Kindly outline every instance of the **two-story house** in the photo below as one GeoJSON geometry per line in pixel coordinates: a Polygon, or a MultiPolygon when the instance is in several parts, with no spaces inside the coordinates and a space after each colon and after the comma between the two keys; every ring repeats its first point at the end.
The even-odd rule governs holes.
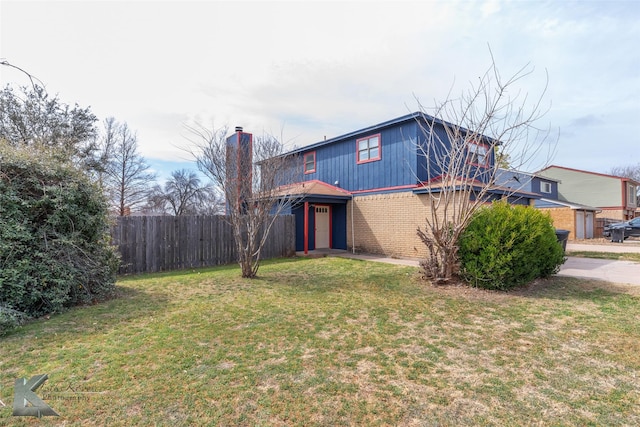
{"type": "Polygon", "coordinates": [[[637,191],[640,184],[634,180],[610,175],[587,171],[552,165],[536,173],[543,178],[553,179],[559,182],[558,189],[558,199],[562,201],[569,201],[595,207],[601,210],[597,217],[614,219],[622,221],[634,218],[637,207],[637,191]]]}
{"type": "Polygon", "coordinates": [[[537,194],[541,197],[534,200],[533,204],[536,208],[549,214],[556,229],[563,229],[570,232],[569,238],[573,240],[578,239],[590,239],[596,237],[596,216],[601,210],[594,207],[559,199],[559,188],[560,180],[536,174],[504,169],[498,169],[496,173],[496,182],[503,186],[537,194]]]}
{"type": "MultiPolygon", "coordinates": [[[[427,184],[437,178],[439,165],[425,153],[426,132],[436,132],[438,141],[448,141],[444,122],[417,112],[297,149],[289,153],[301,156],[304,182],[295,184],[304,188],[304,197],[290,210],[296,217],[296,250],[303,251],[325,248],[349,249],[392,256],[421,257],[426,255],[426,250],[416,233],[417,227],[423,227],[430,208],[429,200],[434,187],[427,184]]],[[[467,144],[467,161],[477,168],[490,170],[494,168],[494,153],[480,137],[477,143],[467,144]]],[[[513,203],[530,204],[538,195],[509,189],[497,186],[490,191],[493,199],[506,198],[513,203]]]]}

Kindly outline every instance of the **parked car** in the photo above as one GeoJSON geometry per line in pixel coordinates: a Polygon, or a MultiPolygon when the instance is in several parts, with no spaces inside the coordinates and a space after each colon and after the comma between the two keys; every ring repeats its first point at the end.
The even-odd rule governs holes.
{"type": "Polygon", "coordinates": [[[611,241],[617,241],[621,242],[631,236],[640,237],[640,216],[631,220],[624,222],[616,223],[605,226],[603,232],[603,236],[607,237],[611,237],[611,241]]]}

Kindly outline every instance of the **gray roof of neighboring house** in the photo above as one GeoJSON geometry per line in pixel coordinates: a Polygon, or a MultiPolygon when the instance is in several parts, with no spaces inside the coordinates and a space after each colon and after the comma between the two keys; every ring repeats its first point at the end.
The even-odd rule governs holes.
{"type": "Polygon", "coordinates": [[[533,173],[516,170],[510,169],[501,168],[497,168],[496,173],[496,181],[501,185],[510,180],[514,177],[528,177],[532,179],[536,177],[549,181],[560,182],[558,179],[544,176],[537,173],[533,173]]]}
{"type": "Polygon", "coordinates": [[[580,173],[598,176],[606,178],[611,178],[618,179],[623,181],[630,182],[635,185],[640,185],[640,183],[632,178],[623,177],[614,175],[577,169],[561,166],[555,165],[551,165],[537,172],[536,171],[536,175],[542,178],[552,180],[553,178],[548,177],[544,176],[544,172],[550,169],[556,169],[578,173],[580,173]]]}
{"type": "Polygon", "coordinates": [[[598,208],[565,201],[555,200],[543,198],[535,201],[535,207],[539,208],[543,208],[548,207],[548,208],[557,207],[568,207],[574,210],[585,210],[597,212],[601,212],[602,210],[598,208]]]}

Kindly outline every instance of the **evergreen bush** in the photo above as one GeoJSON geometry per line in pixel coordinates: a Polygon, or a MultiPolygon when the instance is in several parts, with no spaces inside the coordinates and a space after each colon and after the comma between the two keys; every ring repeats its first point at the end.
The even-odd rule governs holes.
{"type": "Polygon", "coordinates": [[[0,307],[4,307],[1,315],[7,325],[24,316],[32,317],[61,311],[70,306],[98,301],[109,297],[115,289],[115,275],[119,261],[115,250],[110,243],[107,205],[100,189],[90,181],[88,177],[68,163],[62,162],[53,155],[27,148],[14,148],[0,142],[0,307]]]}
{"type": "Polygon", "coordinates": [[[534,279],[547,277],[557,272],[565,260],[563,249],[557,239],[551,218],[546,214],[530,207],[509,205],[505,202],[495,202],[491,206],[481,210],[475,215],[461,237],[459,252],[462,276],[466,281],[475,286],[488,289],[506,290],[529,282],[534,279]]]}

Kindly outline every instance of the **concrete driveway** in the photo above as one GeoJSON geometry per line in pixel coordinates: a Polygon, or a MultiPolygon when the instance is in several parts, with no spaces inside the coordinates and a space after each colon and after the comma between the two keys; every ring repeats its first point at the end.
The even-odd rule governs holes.
{"type": "Polygon", "coordinates": [[[640,286],[640,263],[636,263],[629,261],[620,261],[599,259],[572,257],[567,257],[567,261],[562,265],[558,276],[568,276],[581,278],[596,279],[615,283],[630,284],[640,286]]]}
{"type": "MultiPolygon", "coordinates": [[[[610,282],[617,283],[631,284],[640,286],[640,263],[628,261],[622,261],[598,259],[573,257],[569,256],[566,262],[562,265],[558,275],[603,280],[610,282]]],[[[640,242],[636,241],[625,241],[624,243],[612,244],[572,243],[570,241],[567,245],[567,251],[591,251],[595,252],[630,253],[640,253],[640,242]]]]}
{"type": "MultiPolygon", "coordinates": [[[[562,265],[558,275],[601,280],[616,283],[636,285],[640,286],[640,263],[633,262],[574,257],[568,256],[566,262],[562,265]]],[[[614,244],[606,242],[599,244],[594,242],[584,243],[567,243],[567,251],[615,252],[615,253],[634,252],[640,253],[640,241],[636,240],[632,241],[628,240],[621,244],[614,244]]],[[[326,252],[318,251],[311,251],[317,254],[332,255],[371,261],[419,267],[419,260],[413,259],[390,258],[383,255],[359,254],[352,254],[348,251],[334,250],[327,250],[326,252]]]]}

